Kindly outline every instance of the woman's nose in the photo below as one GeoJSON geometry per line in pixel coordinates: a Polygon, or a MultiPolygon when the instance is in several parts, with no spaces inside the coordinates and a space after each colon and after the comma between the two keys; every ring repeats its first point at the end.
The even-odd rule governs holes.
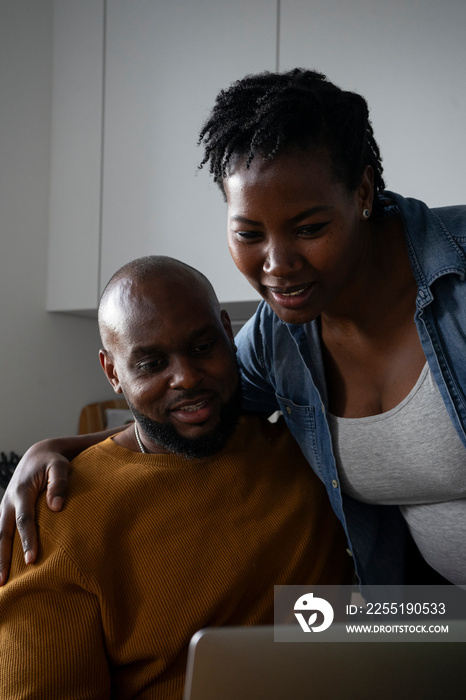
{"type": "Polygon", "coordinates": [[[271,243],[268,247],[263,265],[263,269],[265,273],[272,277],[283,278],[287,276],[300,267],[299,256],[290,244],[282,243],[271,243]]]}

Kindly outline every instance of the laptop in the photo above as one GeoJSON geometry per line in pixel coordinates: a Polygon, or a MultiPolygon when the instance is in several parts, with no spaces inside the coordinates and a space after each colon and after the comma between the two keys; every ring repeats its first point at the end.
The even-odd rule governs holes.
{"type": "MultiPolygon", "coordinates": [[[[189,645],[184,700],[409,700],[454,700],[465,697],[466,665],[466,644],[461,642],[300,642],[274,642],[274,626],[251,627],[209,628],[196,632],[189,645]]],[[[333,629],[334,639],[344,636],[343,625],[334,624],[333,629]]],[[[461,639],[466,639],[466,627],[463,626],[461,639]]]]}

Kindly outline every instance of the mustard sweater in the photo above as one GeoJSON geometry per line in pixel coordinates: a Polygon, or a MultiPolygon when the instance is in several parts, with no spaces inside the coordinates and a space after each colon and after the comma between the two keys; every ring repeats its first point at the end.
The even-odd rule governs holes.
{"type": "Polygon", "coordinates": [[[61,514],[50,513],[42,497],[38,510],[40,553],[37,564],[25,567],[18,537],[15,541],[10,581],[0,592],[0,699],[32,698],[36,700],[96,698],[182,698],[188,640],[200,627],[273,623],[273,584],[341,583],[348,569],[345,539],[323,489],[283,425],[273,425],[257,417],[247,417],[223,451],[211,458],[187,460],[179,456],[139,454],[120,447],[110,439],[87,450],[73,461],[68,500],[61,514]]]}

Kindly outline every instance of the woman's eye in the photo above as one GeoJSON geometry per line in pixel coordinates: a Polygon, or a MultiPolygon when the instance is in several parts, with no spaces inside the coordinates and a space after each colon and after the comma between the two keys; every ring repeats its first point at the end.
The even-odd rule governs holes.
{"type": "Polygon", "coordinates": [[[329,222],[324,222],[315,224],[303,226],[298,229],[298,234],[300,235],[312,237],[313,236],[317,236],[327,224],[329,222]]]}
{"type": "Polygon", "coordinates": [[[238,231],[234,233],[242,239],[247,241],[250,240],[255,240],[261,237],[261,233],[257,231],[238,231]]]}

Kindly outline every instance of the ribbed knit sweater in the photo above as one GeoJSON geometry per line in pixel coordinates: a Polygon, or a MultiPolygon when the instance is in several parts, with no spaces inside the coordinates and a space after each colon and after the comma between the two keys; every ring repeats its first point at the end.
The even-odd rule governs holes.
{"type": "Polygon", "coordinates": [[[0,699],[5,700],[29,699],[182,698],[188,640],[200,627],[273,623],[273,584],[341,583],[349,569],[345,541],[322,486],[285,428],[256,417],[247,417],[222,452],[207,459],[188,460],[180,456],[135,453],[119,446],[111,438],[85,451],[73,461],[67,502],[61,514],[50,513],[42,497],[37,512],[41,550],[36,564],[24,566],[19,539],[15,539],[10,581],[0,592],[0,699]]]}

